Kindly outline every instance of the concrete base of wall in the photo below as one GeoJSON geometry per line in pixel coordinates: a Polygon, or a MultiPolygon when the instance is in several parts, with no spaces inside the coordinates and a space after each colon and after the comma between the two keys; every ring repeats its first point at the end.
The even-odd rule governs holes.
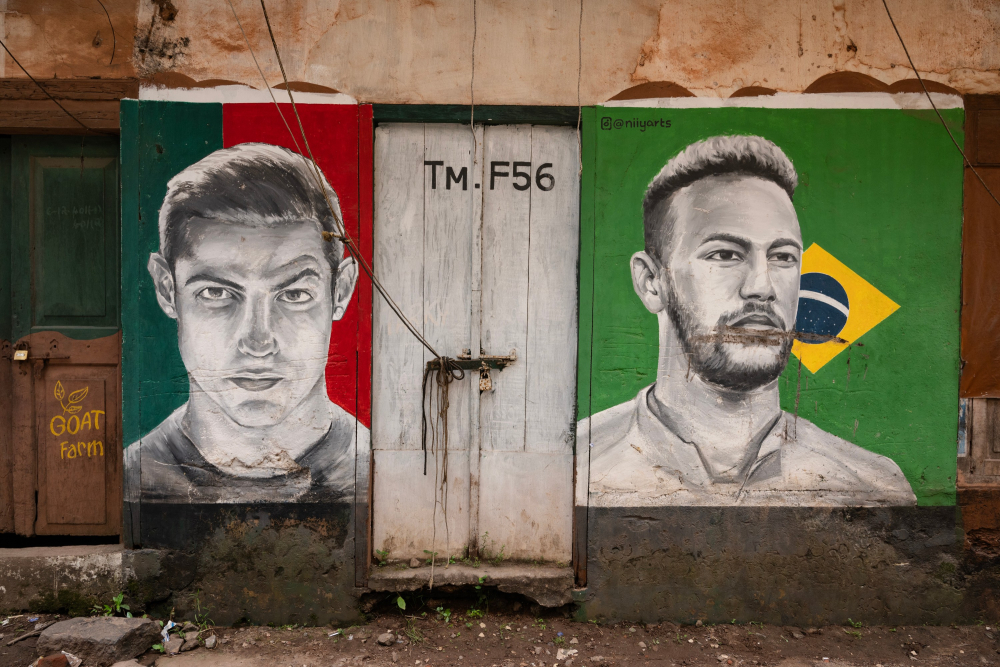
{"type": "MultiPolygon", "coordinates": [[[[520,594],[533,600],[543,607],[559,607],[573,602],[574,575],[573,568],[512,563],[499,565],[482,564],[478,567],[461,564],[453,564],[446,567],[440,565],[434,568],[434,588],[457,588],[479,586],[498,589],[502,592],[520,594]]],[[[431,568],[427,565],[416,568],[389,565],[372,571],[367,584],[372,591],[394,592],[415,591],[430,587],[431,568]]]]}
{"type": "MultiPolygon", "coordinates": [[[[860,621],[871,624],[969,623],[979,620],[1000,621],[1000,489],[959,490],[959,507],[818,509],[814,508],[714,508],[590,509],[587,523],[588,587],[571,592],[581,620],[748,622],[806,625],[860,621]]],[[[188,618],[202,613],[218,624],[346,623],[359,619],[362,594],[374,591],[415,590],[424,587],[430,568],[375,569],[368,588],[355,588],[354,547],[346,516],[340,521],[320,520],[282,510],[272,513],[258,508],[241,512],[186,514],[184,509],[160,520],[176,522],[177,531],[157,524],[164,543],[155,548],[127,550],[114,546],[0,549],[0,609],[84,614],[123,591],[134,612],[188,618]]],[[[499,567],[435,569],[435,588],[476,585],[485,574],[493,585],[537,599],[544,604],[563,601],[573,583],[570,569],[504,565],[499,567]],[[552,595],[543,603],[537,585],[543,579],[542,593],[552,595]]]]}
{"type": "Polygon", "coordinates": [[[123,589],[124,583],[129,577],[131,553],[124,551],[120,545],[97,545],[91,546],[41,547],[17,549],[0,549],[0,610],[26,610],[48,606],[56,606],[78,613],[86,613],[98,601],[107,601],[123,589]]]}
{"type": "Polygon", "coordinates": [[[959,509],[954,507],[821,509],[817,508],[590,508],[588,527],[588,589],[580,596],[582,618],[604,620],[663,621],[720,623],[758,621],[781,625],[843,623],[849,618],[875,624],[905,624],[967,622],[997,615],[996,603],[990,602],[1000,570],[995,562],[978,562],[966,547],[959,509]]]}

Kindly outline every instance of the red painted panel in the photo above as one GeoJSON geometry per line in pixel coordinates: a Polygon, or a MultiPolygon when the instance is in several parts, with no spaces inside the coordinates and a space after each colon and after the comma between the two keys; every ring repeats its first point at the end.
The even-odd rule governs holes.
{"type": "MultiPolygon", "coordinates": [[[[371,106],[320,104],[298,104],[298,109],[309,145],[318,165],[338,195],[346,227],[370,263],[372,242],[372,181],[371,106]]],[[[343,318],[333,324],[326,375],[328,394],[333,402],[355,415],[368,428],[371,424],[371,283],[360,270],[359,281],[350,304],[343,318]]],[[[225,104],[223,108],[223,141],[225,148],[247,142],[260,142],[287,147],[308,157],[291,104],[280,104],[281,111],[294,135],[290,135],[274,104],[225,104]]]]}

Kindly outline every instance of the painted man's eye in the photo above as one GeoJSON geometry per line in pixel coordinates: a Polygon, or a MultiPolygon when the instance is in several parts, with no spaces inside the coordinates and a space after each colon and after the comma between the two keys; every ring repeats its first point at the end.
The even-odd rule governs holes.
{"type": "Polygon", "coordinates": [[[740,259],[740,256],[738,252],[731,250],[718,250],[709,254],[705,259],[727,262],[740,259]]]}
{"type": "Polygon", "coordinates": [[[278,295],[279,300],[287,303],[298,304],[306,303],[313,300],[312,294],[305,290],[287,290],[278,295]]]}
{"type": "Polygon", "coordinates": [[[782,263],[791,264],[797,263],[798,259],[796,255],[791,253],[776,253],[771,256],[772,260],[782,263]]]}
{"type": "Polygon", "coordinates": [[[198,291],[197,296],[208,301],[222,301],[234,298],[234,296],[232,292],[226,288],[214,286],[210,286],[198,291]]]}

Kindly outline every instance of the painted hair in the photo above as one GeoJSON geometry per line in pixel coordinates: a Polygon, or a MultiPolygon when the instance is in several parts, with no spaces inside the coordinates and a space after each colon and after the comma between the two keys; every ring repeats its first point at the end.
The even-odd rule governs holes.
{"type": "Polygon", "coordinates": [[[733,135],[713,137],[691,144],[667,162],[647,188],[643,201],[644,238],[646,252],[660,260],[659,254],[672,229],[673,222],[667,212],[670,199],[681,189],[702,179],[719,175],[742,175],[759,177],[776,183],[792,198],[798,182],[797,174],[792,163],[782,150],[773,142],[758,136],[733,135]]]}
{"type": "MultiPolygon", "coordinates": [[[[316,221],[322,230],[337,233],[335,220],[317,183],[312,161],[286,148],[262,143],[245,143],[214,152],[171,178],[159,215],[160,253],[171,267],[193,239],[187,238],[187,224],[192,218],[258,228],[267,228],[306,221],[316,221]]],[[[324,243],[324,250],[335,277],[344,251],[342,241],[335,239],[330,243],[324,243]]],[[[320,171],[321,184],[339,218],[341,214],[338,196],[320,171]]]]}

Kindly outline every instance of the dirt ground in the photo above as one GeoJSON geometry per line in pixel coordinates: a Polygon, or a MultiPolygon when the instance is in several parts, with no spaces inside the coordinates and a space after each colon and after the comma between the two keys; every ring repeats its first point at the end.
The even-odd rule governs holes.
{"type": "MultiPolygon", "coordinates": [[[[800,667],[816,665],[882,667],[905,665],[1000,665],[1000,643],[996,642],[997,629],[986,623],[974,626],[871,627],[861,624],[815,628],[776,627],[756,623],[694,626],[663,623],[654,625],[578,623],[558,612],[482,611],[438,600],[415,610],[411,600],[408,611],[384,605],[369,615],[366,624],[349,627],[262,627],[212,628],[220,640],[217,649],[200,648],[173,657],[151,652],[139,658],[140,664],[161,667],[337,667],[406,665],[416,667],[458,666],[481,667],[593,667],[638,665],[800,667]],[[386,631],[394,635],[390,646],[379,645],[378,638],[386,631]]],[[[34,638],[7,647],[7,642],[55,616],[25,614],[0,627],[0,667],[26,667],[37,657],[34,638]]]]}

